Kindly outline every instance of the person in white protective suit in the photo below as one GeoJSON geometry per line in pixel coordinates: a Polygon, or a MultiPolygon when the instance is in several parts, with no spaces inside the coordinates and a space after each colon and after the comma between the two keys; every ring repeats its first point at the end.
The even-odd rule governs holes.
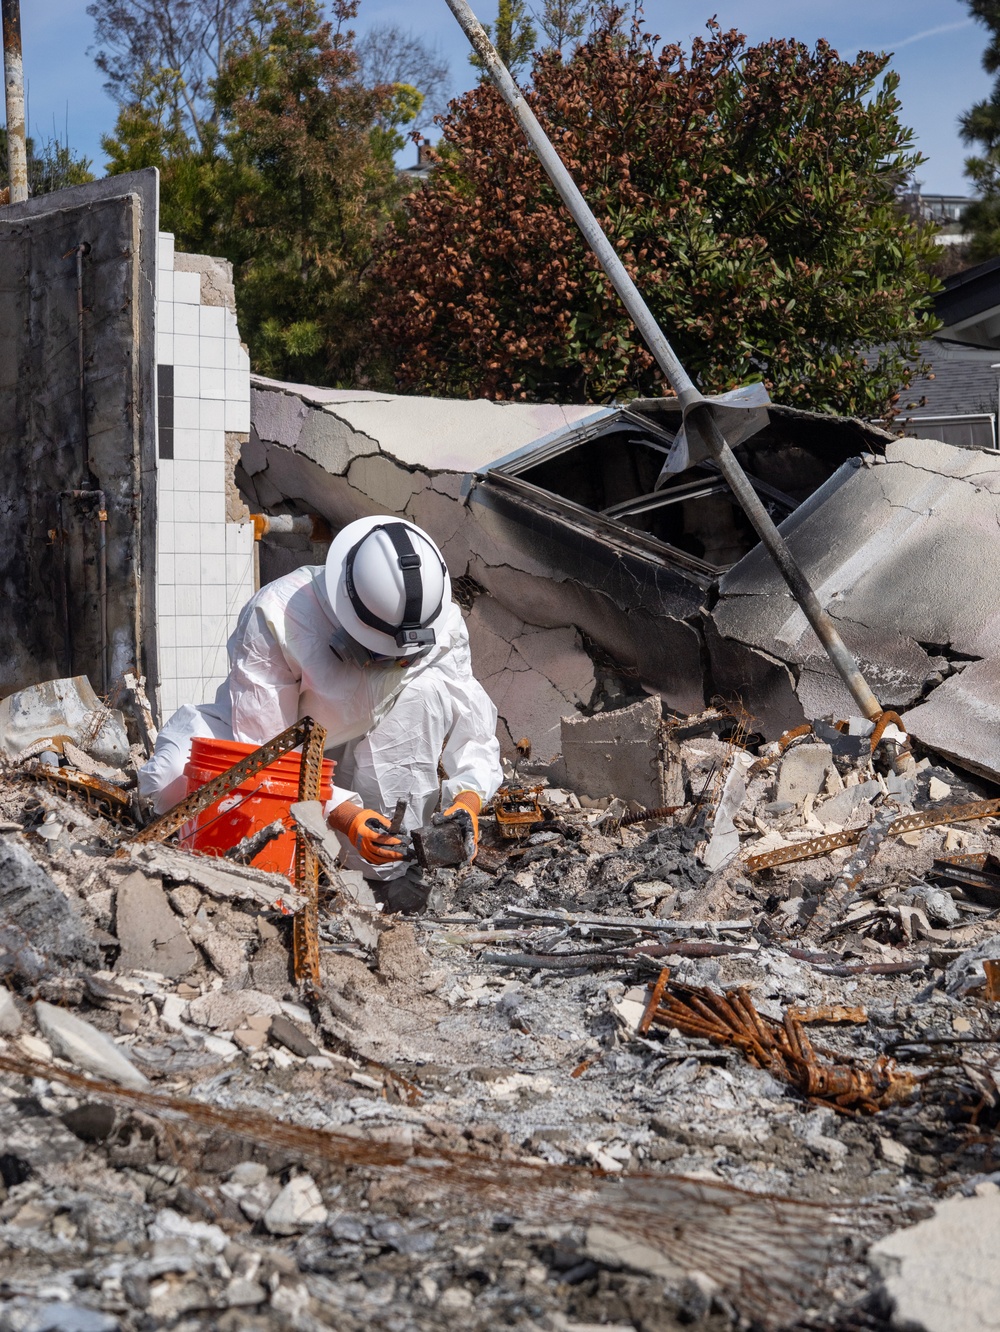
{"type": "Polygon", "coordinates": [[[325,811],[346,852],[346,863],[374,881],[413,876],[387,832],[397,800],[407,801],[404,831],[428,825],[440,805],[441,817],[462,820],[469,855],[475,854],[480,807],[494,795],[502,780],[495,707],[473,675],[466,627],[458,606],[452,602],[450,578],[436,544],[414,524],[381,515],[349,523],[333,540],[325,566],[305,566],[262,588],[245,606],[228,645],[230,671],[213,704],[182,707],[161,730],[151,759],[139,773],[139,789],[162,814],[186,795],[185,768],[194,736],[209,736],[260,745],[308,714],[327,730],[327,754],[337,760],[334,793],[325,811]]]}

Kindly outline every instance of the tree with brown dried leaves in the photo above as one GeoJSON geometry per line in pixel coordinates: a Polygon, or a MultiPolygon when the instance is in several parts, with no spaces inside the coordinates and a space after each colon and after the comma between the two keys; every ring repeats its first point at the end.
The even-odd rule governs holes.
{"type": "MultiPolygon", "coordinates": [[[[565,62],[552,50],[536,54],[529,100],[677,351],[704,391],[719,391],[759,377],[780,402],[870,416],[882,413],[919,344],[935,327],[929,301],[938,283],[924,270],[935,242],[895,208],[895,184],[922,161],[898,118],[897,81],[884,56],[863,52],[848,62],[822,41],[812,50],[795,41],[771,40],[755,47],[713,22],[687,55],[677,43],[663,46],[636,21],[627,35],[609,21],[565,62]]],[[[383,343],[395,350],[400,387],[437,394],[539,400],[607,399],[665,392],[660,373],[492,85],[482,83],[458,101],[444,121],[438,168],[384,241],[377,276],[383,294],[376,322],[383,343]]]]}

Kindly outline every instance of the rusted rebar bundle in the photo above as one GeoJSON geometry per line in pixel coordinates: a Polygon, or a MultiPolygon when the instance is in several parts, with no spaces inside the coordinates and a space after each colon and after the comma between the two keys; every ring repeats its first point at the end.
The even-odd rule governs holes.
{"type": "Polygon", "coordinates": [[[910,1100],[917,1082],[913,1074],[897,1071],[893,1060],[881,1055],[870,1067],[859,1068],[843,1063],[821,1063],[804,1028],[807,1023],[819,1021],[862,1023],[868,1021],[864,1010],[840,1006],[786,1011],[780,1024],[759,1014],[745,989],[730,990],[724,996],[704,987],[669,985],[669,971],[665,969],[652,989],[639,1030],[644,1034],[654,1024],[741,1050],[750,1062],[789,1083],[804,1096],[838,1110],[871,1113],[910,1100]]]}

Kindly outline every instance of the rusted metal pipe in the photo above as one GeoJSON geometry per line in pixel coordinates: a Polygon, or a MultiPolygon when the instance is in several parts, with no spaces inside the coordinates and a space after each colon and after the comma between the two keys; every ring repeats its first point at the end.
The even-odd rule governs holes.
{"type": "Polygon", "coordinates": [[[23,69],[20,12],[20,0],[2,0],[2,19],[4,58],[4,71],[9,180],[9,202],[14,203],[27,201],[28,192],[23,69]]]}
{"type": "Polygon", "coordinates": [[[678,398],[687,425],[696,430],[777,567],[855,702],[867,718],[876,719],[882,709],[850,652],[740,466],[716,420],[713,407],[696,388],[649,309],[614,248],[466,0],[446,0],[450,8],[526,137],[551,181],[618,294],[634,324],[678,398]]]}

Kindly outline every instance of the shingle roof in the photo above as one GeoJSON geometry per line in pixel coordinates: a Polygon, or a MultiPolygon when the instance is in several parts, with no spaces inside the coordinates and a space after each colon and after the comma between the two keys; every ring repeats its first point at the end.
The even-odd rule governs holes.
{"type": "Polygon", "coordinates": [[[901,388],[897,411],[899,416],[911,418],[956,415],[984,412],[996,413],[998,404],[998,378],[1000,371],[990,366],[1000,363],[1000,349],[964,348],[962,344],[944,343],[931,340],[920,344],[920,359],[931,366],[927,375],[914,376],[908,388],[901,388]]]}

